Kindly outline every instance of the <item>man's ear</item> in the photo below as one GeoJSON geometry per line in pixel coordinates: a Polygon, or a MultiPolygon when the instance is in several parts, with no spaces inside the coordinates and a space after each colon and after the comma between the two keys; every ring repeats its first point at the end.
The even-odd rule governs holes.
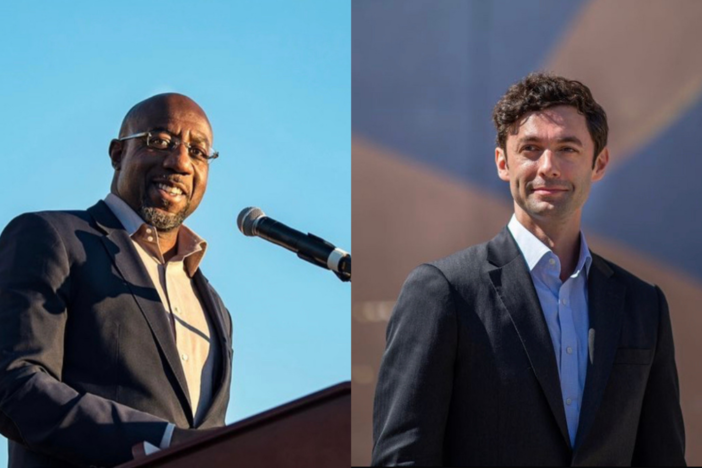
{"type": "Polygon", "coordinates": [[[609,162],[609,152],[606,146],[600,153],[597,157],[594,163],[592,175],[592,181],[599,181],[604,176],[606,168],[609,162]]]}
{"type": "Polygon", "coordinates": [[[508,166],[506,151],[499,147],[495,147],[495,161],[499,178],[504,181],[510,181],[509,167],[508,166]]]}
{"type": "Polygon", "coordinates": [[[111,160],[112,166],[115,170],[120,170],[121,165],[121,161],[123,153],[123,142],[117,139],[113,139],[110,143],[108,151],[111,160]]]}

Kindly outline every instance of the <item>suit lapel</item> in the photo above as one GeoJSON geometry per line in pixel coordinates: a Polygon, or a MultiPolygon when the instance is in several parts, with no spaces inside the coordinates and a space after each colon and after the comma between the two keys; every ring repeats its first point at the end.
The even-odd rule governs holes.
{"type": "Polygon", "coordinates": [[[191,425],[193,420],[193,413],[186,380],[173,335],[172,327],[157,291],[128,235],[114,215],[104,202],[100,202],[87,210],[106,235],[101,239],[113,263],[125,281],[151,329],[152,333],[179,385],[182,396],[188,404],[186,415],[191,425]]]}
{"type": "Polygon", "coordinates": [[[588,277],[588,302],[590,329],[594,331],[594,348],[590,353],[594,358],[588,361],[587,373],[579,424],[575,445],[576,449],[581,446],[583,441],[591,429],[612,369],[614,358],[617,350],[623,319],[623,309],[626,287],[613,277],[613,272],[603,259],[592,253],[593,260],[588,277]]]}
{"type": "Polygon", "coordinates": [[[215,382],[215,392],[213,395],[211,404],[202,420],[203,422],[209,419],[213,411],[220,406],[227,395],[227,387],[226,382],[229,378],[229,370],[231,367],[228,350],[230,348],[229,337],[225,327],[224,316],[227,312],[219,306],[212,293],[208,281],[198,268],[193,278],[200,294],[205,304],[205,308],[214,326],[218,338],[219,350],[219,372],[215,375],[219,376],[218,382],[215,382]]]}
{"type": "Polygon", "coordinates": [[[225,328],[223,315],[225,311],[221,310],[214,298],[210,288],[208,280],[204,276],[199,268],[198,269],[193,277],[193,278],[200,294],[205,304],[207,312],[212,320],[216,331],[220,346],[222,351],[226,351],[229,339],[225,328]]]}
{"type": "Polygon", "coordinates": [[[509,314],[530,361],[532,368],[543,391],[566,443],[570,448],[570,443],[555,353],[546,322],[526,263],[509,231],[506,227],[498,236],[488,243],[488,260],[496,267],[488,273],[492,283],[509,314]]]}

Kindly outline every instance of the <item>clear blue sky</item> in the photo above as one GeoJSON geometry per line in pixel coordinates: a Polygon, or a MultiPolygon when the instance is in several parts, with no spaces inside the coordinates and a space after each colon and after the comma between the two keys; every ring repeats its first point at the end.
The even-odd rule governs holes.
{"type": "MultiPolygon", "coordinates": [[[[192,1],[144,2],[2,2],[3,27],[0,31],[0,79],[3,139],[0,227],[22,212],[55,209],[85,209],[107,194],[112,174],[107,152],[110,139],[116,136],[124,114],[135,103],[158,92],[175,91],[191,96],[205,109],[211,121],[220,158],[212,163],[207,193],[198,211],[185,222],[210,243],[202,268],[231,311],[234,325],[234,361],[231,401],[226,419],[230,423],[350,378],[350,284],[338,281],[331,273],[303,262],[286,250],[258,239],[245,237],[236,230],[236,216],[244,206],[259,206],[269,215],[297,229],[322,237],[349,251],[351,247],[350,210],[350,1],[192,1]]],[[[6,449],[0,449],[0,466],[6,466],[6,449]]]]}

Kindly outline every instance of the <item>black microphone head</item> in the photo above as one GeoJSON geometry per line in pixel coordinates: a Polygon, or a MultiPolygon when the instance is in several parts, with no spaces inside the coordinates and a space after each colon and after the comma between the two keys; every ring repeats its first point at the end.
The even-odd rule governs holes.
{"type": "Polygon", "coordinates": [[[242,210],[239,214],[237,218],[237,225],[239,229],[244,235],[249,236],[255,236],[255,233],[253,232],[254,222],[259,218],[265,216],[265,214],[260,208],[256,207],[247,207],[242,210]]]}

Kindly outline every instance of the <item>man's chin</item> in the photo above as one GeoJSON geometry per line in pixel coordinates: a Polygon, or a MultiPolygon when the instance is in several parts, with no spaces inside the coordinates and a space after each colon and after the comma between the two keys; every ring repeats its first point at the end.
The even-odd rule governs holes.
{"type": "Polygon", "coordinates": [[[144,221],[153,226],[159,231],[166,232],[176,229],[183,223],[188,213],[189,203],[180,212],[172,213],[164,209],[148,206],[142,206],[138,212],[144,221]]]}
{"type": "Polygon", "coordinates": [[[525,210],[529,216],[535,219],[551,219],[555,220],[569,217],[572,211],[567,204],[550,202],[548,201],[541,200],[534,203],[528,203],[525,210]]]}

